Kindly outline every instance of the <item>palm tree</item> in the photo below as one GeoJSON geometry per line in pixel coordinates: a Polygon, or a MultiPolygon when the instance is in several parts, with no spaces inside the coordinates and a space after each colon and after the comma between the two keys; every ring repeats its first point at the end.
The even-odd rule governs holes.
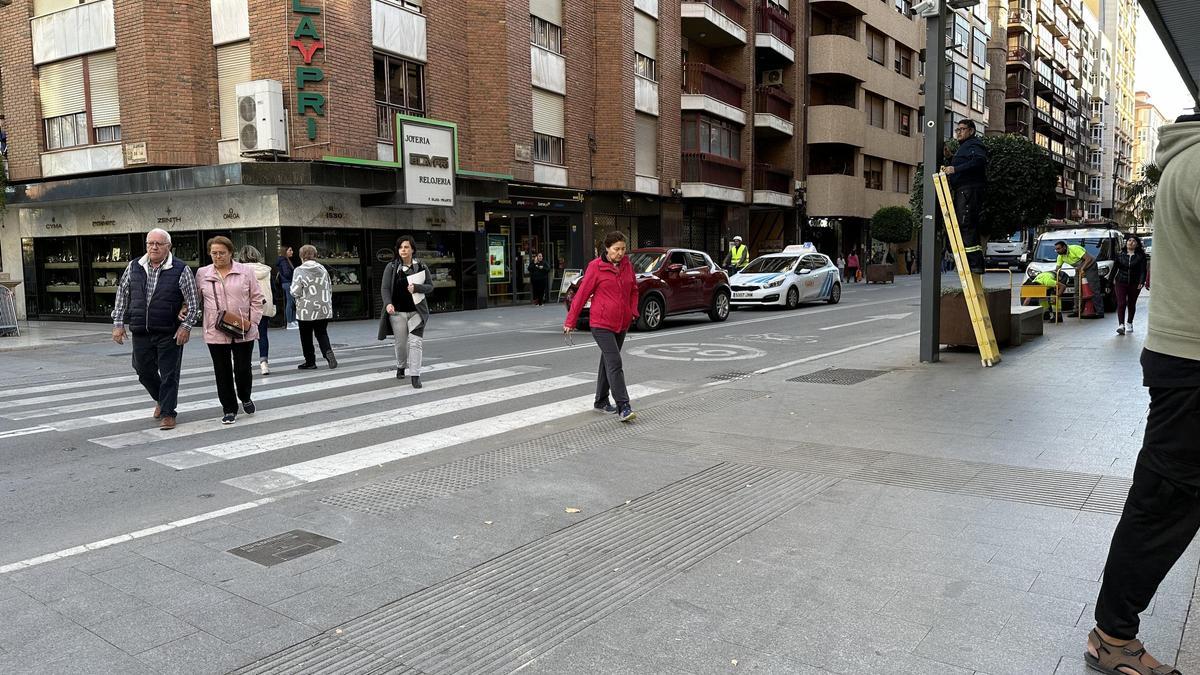
{"type": "Polygon", "coordinates": [[[1155,164],[1143,165],[1142,178],[1129,184],[1125,191],[1125,198],[1119,207],[1133,214],[1134,224],[1144,227],[1153,223],[1154,203],[1156,192],[1161,175],[1162,169],[1155,164]]]}

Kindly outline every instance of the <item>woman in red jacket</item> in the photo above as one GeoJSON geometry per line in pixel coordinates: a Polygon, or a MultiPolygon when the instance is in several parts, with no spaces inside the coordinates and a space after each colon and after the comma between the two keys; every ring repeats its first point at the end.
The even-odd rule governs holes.
{"type": "Polygon", "coordinates": [[[619,232],[613,232],[605,237],[605,252],[589,264],[575,294],[563,328],[565,335],[574,330],[579,316],[586,303],[591,300],[589,319],[592,335],[601,351],[601,355],[594,408],[599,412],[618,413],[622,422],[632,421],[634,417],[625,383],[620,352],[627,331],[638,316],[639,294],[632,265],[625,256],[627,246],[625,236],[619,232]],[[610,388],[616,403],[615,408],[609,401],[610,388]]]}

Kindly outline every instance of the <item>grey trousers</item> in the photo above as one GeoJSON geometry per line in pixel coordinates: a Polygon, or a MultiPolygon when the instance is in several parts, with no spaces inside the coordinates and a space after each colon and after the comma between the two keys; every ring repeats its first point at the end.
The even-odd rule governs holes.
{"type": "Polygon", "coordinates": [[[409,333],[409,318],[419,317],[418,312],[395,312],[388,317],[395,340],[394,344],[396,361],[396,368],[406,368],[406,375],[419,377],[423,354],[423,338],[409,333]]]}
{"type": "Polygon", "coordinates": [[[628,406],[630,401],[625,382],[620,351],[625,338],[625,333],[615,333],[606,329],[592,328],[591,332],[594,339],[601,351],[601,357],[597,379],[596,402],[607,402],[610,390],[618,408],[628,406]]]}

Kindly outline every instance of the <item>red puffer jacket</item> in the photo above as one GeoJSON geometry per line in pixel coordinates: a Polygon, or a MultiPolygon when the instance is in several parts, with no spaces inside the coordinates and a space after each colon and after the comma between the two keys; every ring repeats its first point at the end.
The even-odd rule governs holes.
{"type": "Polygon", "coordinates": [[[606,329],[618,333],[625,332],[638,316],[639,295],[635,275],[628,257],[623,257],[618,264],[614,265],[601,256],[590,263],[575,294],[564,326],[573,329],[584,306],[590,297],[589,324],[594,328],[606,329]]]}

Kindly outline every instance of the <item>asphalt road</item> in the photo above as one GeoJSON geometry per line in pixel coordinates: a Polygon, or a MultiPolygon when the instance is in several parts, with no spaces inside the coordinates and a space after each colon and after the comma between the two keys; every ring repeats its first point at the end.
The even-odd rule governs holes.
{"type": "MultiPolygon", "coordinates": [[[[376,342],[374,322],[333,325],[330,331],[342,364],[337,370],[299,371],[296,332],[272,331],[273,375],[255,378],[256,416],[240,416],[232,427],[221,427],[207,351],[196,341],[187,347],[180,401],[180,428],[175,432],[160,432],[151,416],[152,404],[128,367],[129,346],[116,346],[99,334],[89,339],[37,351],[0,353],[0,372],[10,372],[0,396],[0,566],[266,499],[284,500],[298,491],[318,494],[386,476],[400,462],[432,465],[520,439],[544,435],[595,420],[590,404],[598,352],[587,331],[576,333],[572,345],[561,335],[561,306],[508,308],[434,316],[427,331],[425,389],[416,391],[393,378],[391,344],[376,342]]],[[[810,304],[793,311],[769,309],[736,310],[725,323],[713,323],[704,314],[673,318],[655,333],[631,333],[625,347],[627,381],[642,388],[634,408],[720,381],[716,377],[773,369],[906,336],[918,329],[918,280],[913,276],[886,286],[848,285],[840,305],[810,304]]]]}

